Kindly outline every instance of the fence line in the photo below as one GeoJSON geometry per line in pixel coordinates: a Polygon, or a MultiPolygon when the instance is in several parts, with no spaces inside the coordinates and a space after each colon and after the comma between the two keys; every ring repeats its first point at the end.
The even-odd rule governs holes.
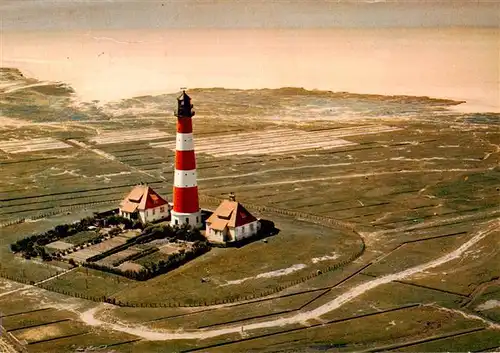
{"type": "MultiPolygon", "coordinates": [[[[338,269],[352,262],[361,256],[365,250],[365,243],[363,238],[355,229],[354,225],[350,223],[341,221],[331,218],[293,210],[284,209],[263,205],[247,204],[246,202],[245,206],[252,210],[259,212],[267,212],[285,215],[299,219],[303,221],[322,225],[331,228],[340,228],[347,229],[358,235],[361,241],[361,248],[349,258],[326,268],[318,270],[305,276],[259,293],[254,293],[244,296],[236,296],[220,300],[215,300],[210,302],[204,301],[189,303],[174,302],[160,303],[143,303],[123,302],[114,298],[105,296],[90,296],[83,293],[73,293],[48,285],[38,285],[38,287],[55,292],[97,302],[105,302],[124,307],[147,307],[151,308],[168,307],[197,307],[232,303],[265,297],[276,293],[314,278],[324,273],[338,269]]],[[[53,212],[53,214],[66,212],[70,210],[87,206],[114,202],[119,200],[109,200],[97,202],[81,204],[58,210],[53,212]]],[[[200,201],[213,205],[217,205],[222,201],[218,198],[206,195],[199,195],[200,201]]],[[[13,279],[19,282],[28,283],[27,279],[13,279]]],[[[0,276],[10,279],[11,276],[0,274],[0,276]]],[[[17,223],[23,223],[25,219],[17,220],[17,223]]],[[[40,219],[47,215],[39,215],[40,219]]],[[[1,228],[6,225],[0,225],[1,228]]]]}
{"type": "Polygon", "coordinates": [[[112,199],[114,200],[109,200],[90,202],[64,207],[59,208],[52,211],[47,212],[39,214],[29,217],[20,218],[0,224],[0,228],[11,226],[11,225],[23,223],[27,221],[40,219],[46,217],[65,213],[72,210],[86,207],[95,205],[111,203],[121,201],[121,199],[112,199]]]}

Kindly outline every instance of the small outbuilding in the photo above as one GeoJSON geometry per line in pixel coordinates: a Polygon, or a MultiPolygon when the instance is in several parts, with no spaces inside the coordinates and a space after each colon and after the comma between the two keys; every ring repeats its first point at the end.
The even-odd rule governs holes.
{"type": "Polygon", "coordinates": [[[206,221],[206,231],[205,236],[210,242],[217,243],[227,243],[236,242],[256,235],[260,228],[260,221],[255,217],[241,204],[235,200],[234,194],[231,194],[229,200],[224,200],[206,221]]]}
{"type": "Polygon", "coordinates": [[[119,205],[119,215],[129,219],[135,220],[136,219],[144,223],[155,221],[168,218],[170,214],[170,210],[168,202],[150,187],[146,185],[137,185],[132,190],[119,205]]]}

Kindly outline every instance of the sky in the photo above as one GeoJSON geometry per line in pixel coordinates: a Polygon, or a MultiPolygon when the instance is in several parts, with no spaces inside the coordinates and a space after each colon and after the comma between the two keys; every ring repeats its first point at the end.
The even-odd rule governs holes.
{"type": "Polygon", "coordinates": [[[143,0],[139,1],[111,0],[92,1],[78,0],[0,0],[0,15],[2,31],[35,30],[66,30],[164,28],[326,28],[334,27],[349,28],[421,27],[498,27],[500,23],[500,0],[295,0],[143,0]]]}

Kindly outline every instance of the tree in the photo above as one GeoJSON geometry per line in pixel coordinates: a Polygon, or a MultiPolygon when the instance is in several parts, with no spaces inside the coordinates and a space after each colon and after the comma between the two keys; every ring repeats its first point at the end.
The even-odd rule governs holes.
{"type": "Polygon", "coordinates": [[[67,234],[69,229],[70,228],[68,224],[63,224],[55,227],[55,231],[59,236],[63,236],[67,234]]]}

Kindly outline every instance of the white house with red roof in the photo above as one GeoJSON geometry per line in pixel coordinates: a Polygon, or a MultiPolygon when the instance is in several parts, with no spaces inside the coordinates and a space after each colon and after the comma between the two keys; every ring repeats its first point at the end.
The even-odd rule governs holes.
{"type": "Polygon", "coordinates": [[[122,201],[119,206],[119,215],[129,219],[138,219],[144,223],[145,223],[168,218],[170,214],[169,203],[150,187],[146,185],[136,185],[131,191],[122,201]]]}
{"type": "Polygon", "coordinates": [[[206,221],[206,229],[205,236],[210,242],[219,243],[228,243],[242,240],[243,239],[251,237],[257,234],[260,228],[260,221],[255,217],[238,202],[236,202],[234,195],[231,195],[229,200],[224,200],[206,221]]]}

